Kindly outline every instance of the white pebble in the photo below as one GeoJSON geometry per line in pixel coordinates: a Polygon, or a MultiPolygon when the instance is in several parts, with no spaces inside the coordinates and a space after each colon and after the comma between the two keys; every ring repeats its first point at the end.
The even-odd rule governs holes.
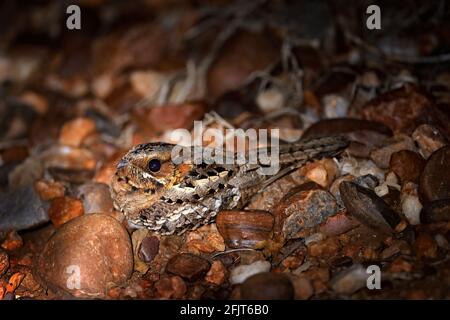
{"type": "Polygon", "coordinates": [[[271,88],[266,90],[259,93],[256,99],[257,104],[262,112],[266,113],[266,114],[280,109],[283,107],[284,103],[284,96],[280,90],[273,88],[271,88]]]}
{"type": "Polygon", "coordinates": [[[374,190],[377,195],[377,196],[381,197],[389,193],[388,185],[385,183],[382,184],[374,188],[374,190]]]}
{"type": "Polygon", "coordinates": [[[347,114],[349,104],[347,100],[344,98],[338,95],[333,94],[329,94],[329,95],[324,96],[323,101],[325,117],[328,118],[338,118],[345,117],[347,114]]]}
{"type": "Polygon", "coordinates": [[[408,195],[404,195],[401,202],[402,210],[403,213],[411,225],[416,225],[420,224],[420,214],[422,207],[422,205],[419,200],[417,196],[408,195]]]}

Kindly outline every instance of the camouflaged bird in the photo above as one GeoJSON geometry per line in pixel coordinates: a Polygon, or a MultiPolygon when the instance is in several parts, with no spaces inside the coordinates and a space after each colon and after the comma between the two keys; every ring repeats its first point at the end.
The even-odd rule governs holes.
{"type": "Polygon", "coordinates": [[[281,146],[277,149],[280,169],[275,175],[262,175],[259,169],[266,165],[260,163],[252,165],[224,164],[211,163],[211,159],[205,159],[201,163],[189,160],[179,163],[173,160],[172,152],[175,145],[163,143],[151,143],[138,145],[129,151],[122,159],[112,180],[111,191],[115,208],[123,212],[131,225],[138,227],[144,227],[154,231],[159,234],[180,234],[184,232],[212,222],[219,211],[227,209],[242,208],[249,201],[252,196],[261,191],[272,182],[310,161],[339,155],[348,145],[348,141],[342,137],[325,137],[307,140],[281,146]]]}

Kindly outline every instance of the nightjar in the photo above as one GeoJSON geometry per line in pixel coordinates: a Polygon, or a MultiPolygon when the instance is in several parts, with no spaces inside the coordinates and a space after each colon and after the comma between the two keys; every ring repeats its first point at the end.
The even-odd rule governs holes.
{"type": "MultiPolygon", "coordinates": [[[[204,154],[217,155],[218,150],[207,150],[203,148],[203,158],[200,162],[191,157],[181,162],[174,159],[173,152],[176,145],[164,143],[149,143],[135,146],[120,161],[112,181],[111,190],[115,208],[123,212],[131,225],[137,227],[145,227],[159,234],[180,234],[184,232],[212,222],[220,210],[244,207],[252,196],[261,191],[272,182],[310,161],[339,155],[348,145],[348,141],[341,136],[304,140],[291,144],[282,145],[276,150],[278,158],[279,170],[275,175],[261,174],[261,169],[268,163],[240,164],[223,164],[212,161],[204,154]]],[[[180,147],[184,151],[188,151],[194,154],[193,147],[180,147]]]]}

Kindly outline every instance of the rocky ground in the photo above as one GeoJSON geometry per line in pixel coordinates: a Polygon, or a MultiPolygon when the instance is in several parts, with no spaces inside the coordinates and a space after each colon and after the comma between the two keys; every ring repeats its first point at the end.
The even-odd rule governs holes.
{"type": "Polygon", "coordinates": [[[366,1],[350,7],[341,2],[297,1],[259,1],[234,4],[227,1],[124,1],[81,0],[82,30],[65,29],[65,4],[61,1],[41,1],[37,4],[20,5],[14,1],[2,1],[0,10],[0,299],[71,299],[75,298],[134,299],[450,299],[450,121],[450,38],[450,6],[442,1],[409,1],[407,6],[382,1],[383,29],[375,32],[365,29],[366,1]],[[192,129],[193,120],[202,120],[206,128],[278,128],[280,141],[288,143],[301,138],[342,134],[352,142],[341,157],[312,162],[270,185],[242,210],[220,212],[214,223],[178,236],[160,236],[144,229],[132,230],[121,213],[114,210],[108,184],[122,155],[134,144],[153,141],[171,141],[170,133],[179,128],[192,129]],[[381,289],[369,290],[367,283],[369,265],[381,269],[381,289]]]}

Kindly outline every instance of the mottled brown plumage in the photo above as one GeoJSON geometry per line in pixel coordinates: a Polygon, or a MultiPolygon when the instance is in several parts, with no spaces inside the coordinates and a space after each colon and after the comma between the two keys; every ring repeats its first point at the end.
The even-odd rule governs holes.
{"type": "MultiPolygon", "coordinates": [[[[262,175],[259,169],[267,166],[267,164],[218,164],[207,158],[200,163],[188,160],[178,164],[172,156],[174,145],[162,143],[151,143],[139,145],[130,150],[120,162],[112,182],[111,191],[115,207],[123,212],[131,224],[140,227],[145,227],[160,234],[182,233],[187,230],[212,222],[220,210],[238,208],[244,206],[254,194],[262,190],[269,184],[288,173],[310,161],[326,157],[334,157],[347,147],[348,141],[341,137],[326,137],[307,140],[283,146],[278,149],[280,170],[275,175],[262,175]]],[[[184,151],[194,151],[190,148],[184,151]]],[[[212,150],[213,154],[218,151],[212,150]]]]}

